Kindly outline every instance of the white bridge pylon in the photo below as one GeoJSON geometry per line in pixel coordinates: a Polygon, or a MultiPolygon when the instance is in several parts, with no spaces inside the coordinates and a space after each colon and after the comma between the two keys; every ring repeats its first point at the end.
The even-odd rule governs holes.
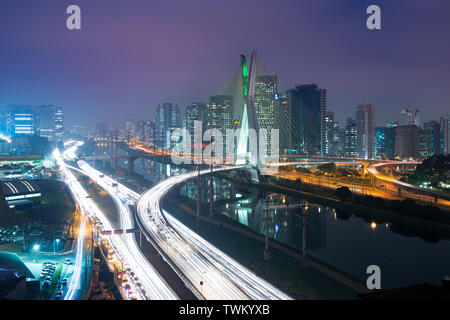
{"type": "MultiPolygon", "coordinates": [[[[240,126],[240,133],[237,148],[236,161],[236,165],[242,165],[249,164],[253,167],[259,169],[260,164],[258,157],[259,135],[259,129],[254,102],[255,83],[256,73],[256,50],[253,50],[249,67],[245,56],[241,54],[241,67],[242,73],[244,102],[240,126]],[[252,138],[253,144],[249,146],[249,138],[252,138]],[[256,134],[256,137],[249,137],[253,134],[256,134]]],[[[252,176],[252,180],[258,180],[257,173],[255,172],[251,172],[252,176]]]]}

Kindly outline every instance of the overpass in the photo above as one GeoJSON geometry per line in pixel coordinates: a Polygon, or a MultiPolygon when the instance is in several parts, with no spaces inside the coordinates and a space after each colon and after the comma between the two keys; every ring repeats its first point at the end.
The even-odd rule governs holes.
{"type": "Polygon", "coordinates": [[[413,185],[390,177],[380,173],[378,169],[388,166],[398,166],[402,167],[409,166],[416,166],[421,162],[411,162],[395,161],[397,162],[383,163],[373,164],[369,166],[367,170],[369,174],[373,177],[375,185],[382,183],[386,184],[386,183],[390,184],[396,188],[399,197],[403,195],[405,197],[416,198],[410,194],[417,195],[427,196],[433,198],[435,204],[437,204],[439,200],[443,200],[443,202],[446,206],[450,205],[449,200],[450,202],[450,194],[431,190],[418,187],[413,185]]]}

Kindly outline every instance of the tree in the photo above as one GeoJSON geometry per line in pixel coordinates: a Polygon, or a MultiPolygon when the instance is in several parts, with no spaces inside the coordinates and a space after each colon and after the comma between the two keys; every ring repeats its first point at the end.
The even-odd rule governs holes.
{"type": "Polygon", "coordinates": [[[341,199],[339,200],[344,201],[352,196],[352,193],[348,187],[344,186],[336,189],[336,195],[341,199]]]}
{"type": "Polygon", "coordinates": [[[321,165],[318,166],[317,169],[323,172],[329,173],[332,174],[336,173],[336,164],[333,162],[329,163],[328,163],[321,165]]]}

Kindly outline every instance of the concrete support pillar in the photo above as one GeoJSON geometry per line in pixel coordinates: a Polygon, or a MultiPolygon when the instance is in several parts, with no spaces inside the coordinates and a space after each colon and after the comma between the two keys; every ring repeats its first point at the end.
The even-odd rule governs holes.
{"type": "Polygon", "coordinates": [[[201,186],[201,181],[200,170],[198,170],[197,188],[197,221],[199,221],[200,220],[201,208],[202,193],[201,186]]]}
{"type": "Polygon", "coordinates": [[[213,217],[214,213],[213,215],[214,209],[213,210],[214,202],[213,204],[214,199],[214,193],[213,178],[212,169],[213,167],[211,166],[210,180],[209,183],[209,205],[210,217],[213,217]]]}
{"type": "Polygon", "coordinates": [[[136,159],[131,157],[129,158],[128,159],[128,175],[131,176],[134,172],[134,163],[136,159]]]}

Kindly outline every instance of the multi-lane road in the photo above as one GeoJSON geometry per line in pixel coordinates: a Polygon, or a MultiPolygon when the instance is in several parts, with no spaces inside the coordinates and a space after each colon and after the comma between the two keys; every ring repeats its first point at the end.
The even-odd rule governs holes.
{"type": "MultiPolygon", "coordinates": [[[[129,278],[129,283],[137,299],[166,300],[171,300],[179,298],[178,297],[159,274],[142,254],[139,249],[132,234],[112,234],[107,236],[109,242],[115,253],[115,257],[135,274],[129,278]]],[[[115,229],[102,211],[98,208],[70,170],[77,170],[66,165],[59,151],[55,150],[53,155],[63,172],[64,178],[72,191],[76,200],[80,207],[82,213],[92,217],[99,221],[102,231],[111,231],[115,229]]],[[[80,283],[79,279],[76,275],[82,269],[83,261],[82,245],[81,241],[77,247],[77,256],[75,264],[75,274],[69,288],[74,288],[67,292],[73,291],[80,287],[80,283]]],[[[122,227],[130,230],[133,226],[131,214],[127,208],[118,198],[118,196],[113,196],[120,211],[122,227]]],[[[90,167],[80,162],[80,171],[85,174],[94,177],[90,167]]],[[[72,160],[73,150],[81,144],[77,143],[64,154],[65,160],[72,160]]],[[[72,299],[74,295],[68,293],[64,299],[72,299]]]]}
{"type": "MultiPolygon", "coordinates": [[[[161,208],[161,202],[164,196],[175,186],[197,176],[197,171],[172,177],[160,183],[143,194],[138,201],[137,208],[138,217],[147,235],[152,238],[196,290],[201,293],[201,298],[208,299],[292,299],[289,296],[252,272],[199,236],[161,208]]],[[[237,169],[238,168],[217,168],[213,171],[237,169]]],[[[211,170],[204,170],[199,174],[208,174],[211,170]]]]}

